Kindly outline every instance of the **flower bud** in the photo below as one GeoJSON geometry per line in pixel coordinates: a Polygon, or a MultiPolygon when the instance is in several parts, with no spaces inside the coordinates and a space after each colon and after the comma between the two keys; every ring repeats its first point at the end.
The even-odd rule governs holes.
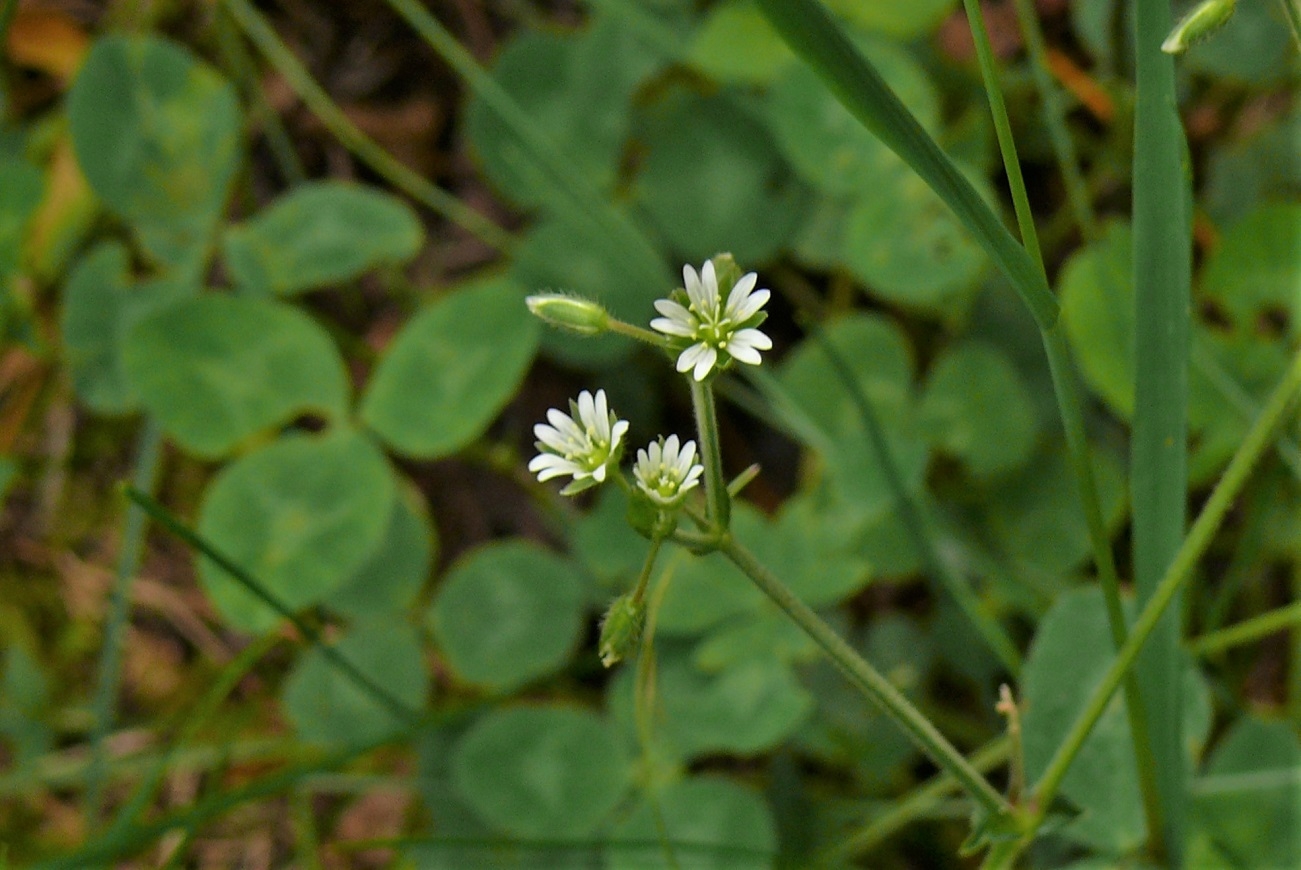
{"type": "Polygon", "coordinates": [[[556,293],[548,293],[528,296],[525,302],[532,313],[552,326],[568,330],[586,336],[598,335],[608,330],[609,314],[599,303],[577,297],[556,293]]]}
{"type": "Polygon", "coordinates": [[[1191,46],[1208,38],[1227,22],[1235,10],[1236,0],[1205,0],[1190,11],[1177,23],[1161,46],[1161,50],[1168,54],[1179,54],[1185,51],[1191,46]]]}
{"type": "Polygon", "coordinates": [[[603,618],[598,649],[602,663],[607,668],[617,663],[634,651],[641,638],[646,616],[644,601],[637,599],[632,592],[628,592],[613,601],[603,618]]]}

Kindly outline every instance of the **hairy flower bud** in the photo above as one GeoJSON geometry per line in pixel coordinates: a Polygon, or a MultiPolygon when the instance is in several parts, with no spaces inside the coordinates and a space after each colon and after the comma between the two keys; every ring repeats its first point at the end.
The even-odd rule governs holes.
{"type": "Polygon", "coordinates": [[[608,668],[620,661],[633,652],[640,640],[645,623],[646,611],[644,601],[637,599],[633,593],[629,592],[614,600],[607,611],[602,621],[598,651],[603,665],[608,668]]]}
{"type": "Polygon", "coordinates": [[[1175,26],[1162,44],[1161,50],[1168,54],[1180,54],[1193,45],[1207,39],[1228,22],[1236,7],[1236,0],[1204,0],[1187,13],[1175,26]]]}
{"type": "Polygon", "coordinates": [[[608,329],[609,315],[605,308],[598,303],[577,297],[556,293],[547,293],[528,296],[525,302],[532,313],[552,326],[587,336],[599,335],[608,329]]]}

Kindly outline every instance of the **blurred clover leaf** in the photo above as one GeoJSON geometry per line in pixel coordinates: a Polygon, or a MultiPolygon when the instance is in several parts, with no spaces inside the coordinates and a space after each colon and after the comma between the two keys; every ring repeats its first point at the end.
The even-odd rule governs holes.
{"type": "MultiPolygon", "coordinates": [[[[283,702],[288,716],[300,736],[307,742],[330,745],[364,745],[381,739],[408,724],[404,719],[345,675],[318,649],[309,649],[296,663],[282,690],[283,702]]],[[[385,619],[381,621],[364,621],[350,629],[334,646],[335,652],[397,701],[413,711],[421,710],[425,704],[428,680],[419,637],[414,628],[385,619]]]]}
{"type": "Polygon", "coordinates": [[[68,96],[69,126],[79,165],[97,196],[116,214],[133,226],[144,249],[162,265],[182,267],[194,274],[203,262],[240,159],[241,115],[234,89],[219,73],[195,58],[187,48],[154,36],[107,35],[95,41],[68,96]]]}
{"type": "MultiPolygon", "coordinates": [[[[395,485],[393,474],[380,450],[362,433],[339,428],[322,435],[289,434],[239,458],[224,467],[206,491],[199,511],[198,532],[291,610],[323,602],[341,584],[358,572],[381,544],[392,512],[395,485]]],[[[199,561],[200,580],[224,618],[237,629],[257,634],[275,625],[281,617],[209,560],[199,561]]]]}
{"type": "Polygon", "coordinates": [[[654,804],[644,797],[614,828],[605,852],[608,870],[635,870],[658,865],[664,858],[663,846],[657,841],[662,835],[671,842],[677,859],[683,866],[705,870],[723,870],[727,868],[760,868],[774,866],[777,849],[777,834],[771,811],[763,798],[753,790],[722,776],[689,776],[668,785],[653,796],[654,804]],[[656,820],[656,812],[663,812],[663,831],[656,820]]]}
{"type": "Polygon", "coordinates": [[[223,256],[234,281],[240,289],[256,294],[292,295],[330,285],[349,281],[378,266],[402,264],[415,255],[424,238],[418,217],[404,201],[382,191],[340,181],[320,181],[299,185],[245,222],[227,227],[223,239],[223,256]]]}
{"type": "Polygon", "coordinates": [[[117,242],[102,242],[77,263],[65,284],[61,328],[65,358],[79,400],[89,408],[101,414],[122,414],[138,410],[142,401],[127,372],[126,355],[132,330],[141,320],[179,300],[197,296],[199,286],[182,276],[164,276],[138,281],[131,277],[129,252],[117,242]]]}
{"type": "Polygon", "coordinates": [[[452,779],[460,795],[479,816],[504,832],[521,837],[565,840],[593,835],[608,818],[631,786],[632,766],[624,744],[608,721],[590,712],[570,707],[538,706],[494,710],[473,726],[453,748],[452,779]]]}
{"type": "Polygon", "coordinates": [[[356,572],[328,595],[325,603],[334,610],[354,618],[376,619],[401,616],[414,601],[431,570],[436,550],[435,532],[422,495],[410,482],[397,485],[384,535],[375,550],[356,572]]]}
{"type": "Polygon", "coordinates": [[[167,306],[138,321],[127,335],[123,358],[127,380],[147,410],[157,416],[167,433],[188,451],[207,458],[226,456],[255,435],[306,413],[319,414],[332,421],[342,420],[348,413],[350,386],[342,357],[326,330],[298,309],[278,302],[210,293],[167,306]]]}
{"type": "Polygon", "coordinates": [[[453,671],[464,681],[503,693],[562,668],[575,650],[582,629],[586,595],[573,564],[530,543],[513,541],[491,544],[473,551],[456,563],[443,580],[429,614],[430,625],[453,671]]]}
{"type": "Polygon", "coordinates": [[[361,417],[389,447],[404,455],[425,459],[447,456],[474,441],[516,393],[536,351],[541,326],[524,305],[524,294],[512,283],[498,280],[459,287],[431,304],[410,320],[391,342],[370,378],[361,405],[361,417]]]}

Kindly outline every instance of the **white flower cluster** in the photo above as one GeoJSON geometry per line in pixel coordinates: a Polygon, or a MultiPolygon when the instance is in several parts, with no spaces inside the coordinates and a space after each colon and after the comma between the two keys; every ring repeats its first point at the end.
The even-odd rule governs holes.
{"type": "Polygon", "coordinates": [[[767,335],[751,325],[762,321],[761,310],[771,296],[767,289],[756,290],[757,276],[751,271],[737,280],[723,304],[713,261],[706,261],[698,275],[692,266],[684,265],[683,271],[686,299],[679,302],[671,298],[655,301],[655,308],[662,316],[651,321],[652,328],[686,345],[678,357],[676,368],[680,372],[691,370],[696,381],[702,381],[714,367],[725,368],[732,359],[756,366],[761,362],[759,351],[772,349],[772,342],[767,335]]]}
{"type": "Polygon", "coordinates": [[[573,494],[605,481],[610,467],[617,465],[622,452],[622,439],[630,424],[609,411],[605,390],[598,390],[595,396],[584,389],[576,402],[571,400],[571,414],[567,415],[557,409],[549,409],[547,417],[550,424],[537,424],[534,428],[537,448],[541,451],[528,465],[529,471],[537,473],[539,482],[566,475],[572,476],[573,481],[562,490],[563,495],[573,494]]]}
{"type": "MultiPolygon", "coordinates": [[[[714,371],[728,368],[733,360],[755,366],[761,362],[760,351],[773,347],[768,336],[756,328],[765,318],[762,309],[770,297],[770,290],[757,288],[757,275],[752,272],[739,277],[723,301],[714,262],[708,260],[698,273],[690,264],[683,267],[684,288],[653,304],[660,315],[649,326],[665,336],[677,356],[676,369],[701,382],[714,371]]],[[[534,426],[539,453],[527,466],[542,482],[561,476],[573,477],[561,494],[573,494],[605,481],[620,461],[629,424],[610,411],[604,389],[594,395],[583,390],[567,415],[554,408],[547,412],[548,423],[534,426]]],[[[682,442],[672,434],[639,449],[632,473],[638,489],[657,506],[666,510],[680,505],[688,492],[699,485],[704,469],[698,461],[695,441],[682,442]]],[[[608,323],[603,310],[593,303],[552,295],[530,297],[530,310],[552,323],[583,332],[603,331],[608,323]],[[599,318],[588,309],[599,310],[599,318]]]]}

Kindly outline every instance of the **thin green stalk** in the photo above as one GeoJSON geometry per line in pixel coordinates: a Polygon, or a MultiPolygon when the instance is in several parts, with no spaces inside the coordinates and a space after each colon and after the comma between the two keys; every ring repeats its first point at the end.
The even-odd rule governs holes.
{"type": "MultiPolygon", "coordinates": [[[[124,644],[129,625],[132,588],[140,566],[147,528],[146,513],[137,506],[127,505],[117,569],[109,603],[93,705],[94,725],[91,732],[91,763],[87,773],[86,814],[89,829],[96,829],[102,805],[107,758],[106,741],[116,718],[116,701],[120,687],[124,644]]],[[[133,477],[134,487],[144,491],[153,491],[161,461],[162,429],[151,415],[146,420],[138,441],[133,477]]]]}
{"type": "MultiPolygon", "coordinates": [[[[1118,647],[1123,642],[1126,632],[1117,570],[1102,512],[1089,456],[1089,449],[1078,390],[1078,380],[1060,321],[1050,329],[1042,331],[1042,341],[1049,364],[1072,465],[1085,515],[1095,562],[1106,601],[1113,638],[1118,647]]],[[[975,0],[963,0],[973,34],[986,91],[1023,243],[1043,279],[1047,278],[1034,220],[1006,108],[998,82],[998,72],[979,5],[975,0]]],[[[1140,757],[1139,769],[1144,769],[1145,742],[1135,741],[1140,757]]]]}
{"type": "Polygon", "coordinates": [[[608,322],[607,331],[637,340],[662,350],[667,350],[671,348],[671,344],[664,335],[611,317],[608,322]]]}
{"type": "MultiPolygon", "coordinates": [[[[1113,638],[1118,647],[1125,638],[1125,624],[1120,596],[1118,573],[1105,524],[1089,457],[1089,449],[1078,390],[1078,380],[1060,321],[1042,332],[1042,339],[1052,378],[1075,477],[1085,515],[1095,562],[1106,601],[1113,638]]],[[[998,82],[998,74],[992,50],[977,0],[964,0],[967,17],[972,30],[988,99],[1021,235],[1026,249],[1045,284],[1047,278],[1034,220],[1006,108],[998,82]]],[[[1144,743],[1139,750],[1140,757],[1148,750],[1144,743]]]]}
{"type": "Polygon", "coordinates": [[[290,796],[290,806],[297,846],[296,853],[298,859],[295,865],[305,870],[324,870],[319,854],[320,845],[310,793],[300,785],[293,790],[290,796]]]}
{"type": "MultiPolygon", "coordinates": [[[[1301,720],[1301,632],[1292,631],[1289,646],[1288,677],[1286,700],[1289,718],[1293,721],[1301,720]]],[[[1294,561],[1291,570],[1290,586],[1294,599],[1301,599],[1301,565],[1294,561]]]]}
{"type": "MultiPolygon", "coordinates": [[[[77,749],[73,748],[41,757],[19,769],[0,774],[0,799],[21,798],[36,789],[70,790],[84,788],[91,760],[77,749]]],[[[202,771],[228,761],[236,763],[248,762],[263,763],[285,757],[302,746],[295,738],[278,738],[238,741],[221,746],[203,745],[179,750],[173,754],[169,765],[172,770],[202,771]]],[[[114,757],[109,773],[114,782],[146,773],[166,752],[154,748],[114,757]]]]}
{"type": "Polygon", "coordinates": [[[566,213],[572,220],[589,225],[597,231],[597,238],[611,240],[621,260],[631,260],[629,268],[641,274],[667,276],[660,256],[643,232],[611,206],[609,199],[572,166],[539,129],[528,114],[493,77],[418,0],[385,0],[466,83],[471,90],[494,112],[515,137],[522,150],[535,167],[554,182],[553,189],[568,201],[566,213]]]}
{"type": "MultiPolygon", "coordinates": [[[[1207,342],[1194,340],[1191,361],[1196,370],[1217,390],[1222,398],[1246,420],[1252,420],[1259,412],[1259,407],[1255,400],[1213,354],[1207,346],[1207,342]]],[[[1281,432],[1275,443],[1276,452],[1297,481],[1301,481],[1301,451],[1296,442],[1281,432]]]]}
{"type": "MultiPolygon", "coordinates": [[[[1131,448],[1132,536],[1136,600],[1140,607],[1151,601],[1183,537],[1186,522],[1188,370],[1191,324],[1191,194],[1186,145],[1177,106],[1173,59],[1160,48],[1172,25],[1168,0],[1138,0],[1135,20],[1136,88],[1133,177],[1135,324],[1135,408],[1131,448]]],[[[1180,867],[1187,823],[1188,760],[1183,731],[1182,606],[1176,602],[1139,658],[1136,673],[1149,720],[1170,864],[1180,867]]]]}
{"type": "MultiPolygon", "coordinates": [[[[890,809],[875,818],[840,842],[820,852],[811,863],[818,867],[837,867],[846,866],[857,857],[870,852],[912,822],[921,818],[947,795],[959,787],[958,781],[946,771],[942,771],[911,793],[893,802],[890,809]]],[[[1012,740],[1007,736],[1001,736],[975,752],[970,759],[971,765],[982,775],[1008,762],[1012,749],[1012,740]]]]}
{"type": "Polygon", "coordinates": [[[757,0],[762,12],[791,48],[819,75],[838,100],[869,130],[901,158],[939,195],[1003,272],[1020,295],[1043,331],[1050,329],[1059,316],[1059,307],[1042,275],[1025,249],[1016,241],[966,178],[892,91],[817,0],[757,0]]]}
{"type": "Polygon", "coordinates": [[[32,870],[81,870],[136,853],[168,832],[177,829],[192,831],[248,802],[282,793],[293,787],[305,777],[321,771],[336,769],[378,748],[406,739],[408,735],[398,734],[365,745],[336,752],[312,761],[296,764],[243,785],[211,796],[175,812],[167,814],[148,823],[130,827],[113,837],[97,837],[77,852],[37,864],[32,870]]]}
{"type": "Polygon", "coordinates": [[[180,522],[162,505],[135,487],[126,486],[126,495],[169,532],[213,562],[248,591],[290,622],[308,642],[318,647],[325,659],[356,686],[408,726],[419,720],[419,712],[411,708],[361,671],[333,646],[326,643],[319,632],[294,612],[247,572],[191,529],[180,522]]]}
{"type": "MultiPolygon", "coordinates": [[[[1044,36],[1032,0],[1013,0],[1029,57],[1031,72],[1043,106],[1043,118],[1061,175],[1072,217],[1086,243],[1096,242],[1101,235],[1085,178],[1081,171],[1073,140],[1067,127],[1061,91],[1049,72],[1044,36]]],[[[1197,369],[1226,400],[1242,413],[1246,420],[1254,419],[1259,409],[1252,397],[1203,345],[1194,343],[1192,361],[1197,369]]],[[[1280,435],[1276,449],[1297,478],[1301,481],[1301,451],[1292,440],[1280,435]]],[[[1103,273],[1099,278],[1100,283],[1107,279],[1103,273]]],[[[1281,0],[1286,7],[1290,0],[1281,0]]]]}
{"type": "Polygon", "coordinates": [[[1273,433],[1284,420],[1289,407],[1301,389],[1301,354],[1298,354],[1226,469],[1159,583],[1133,625],[1129,637],[1045,769],[1034,789],[1031,804],[1033,815],[1031,833],[1043,819],[1073,761],[1148,640],[1153,634],[1181,588],[1190,578],[1197,562],[1211,543],[1225,516],[1263,453],[1270,445],[1273,433]]]}
{"type": "Polygon", "coordinates": [[[971,30],[999,147],[1014,205],[1014,209],[1023,246],[1046,285],[1046,275],[1033,214],[1030,207],[1019,159],[999,81],[992,48],[978,0],[963,0],[966,16],[971,30]]]}
{"type": "Polygon", "coordinates": [[[730,498],[723,469],[715,404],[711,385],[689,378],[698,435],[701,448],[701,461],[705,468],[704,481],[708,521],[717,529],[726,530],[730,523],[730,498]]]}
{"type": "Polygon", "coordinates": [[[272,27],[248,0],[221,0],[225,7],[242,30],[322,123],[344,146],[382,177],[438,214],[458,225],[499,251],[508,251],[514,242],[509,233],[398,161],[351,122],[343,111],[314,79],[294,54],[280,39],[272,27]]]}
{"type": "Polygon", "coordinates": [[[1045,126],[1063,179],[1068,203],[1075,221],[1088,241],[1097,238],[1097,226],[1084,176],[1080,169],[1072,138],[1066,126],[1065,111],[1060,90],[1049,71],[1044,36],[1032,0],[1014,0],[1015,10],[1028,52],[1031,72],[1042,103],[1045,126]]]}
{"type": "Polygon", "coordinates": [[[1014,814],[1013,808],[971,763],[897,689],[795,595],[747,549],[727,533],[720,540],[718,548],[754,582],[756,586],[814,640],[860,692],[890,716],[931,760],[954,777],[990,818],[1009,817],[1014,814]]]}
{"type": "Polygon", "coordinates": [[[247,98],[253,102],[255,116],[262,121],[267,144],[285,182],[292,186],[299,184],[306,180],[306,173],[282,120],[270,104],[259,82],[254,63],[228,10],[216,9],[214,18],[218,45],[224,61],[247,98]]]}
{"type": "MultiPolygon", "coordinates": [[[[1096,485],[1088,459],[1088,440],[1077,390],[1078,378],[1071,361],[1063,327],[1059,324],[1044,336],[1044,345],[1057,395],[1075,478],[1080,493],[1108,618],[1108,624],[1114,648],[1118,651],[1128,639],[1128,628],[1123,608],[1118,572],[1102,515],[1096,485]]],[[[1157,760],[1153,747],[1148,714],[1136,676],[1128,673],[1125,679],[1126,715],[1130,727],[1143,807],[1153,854],[1160,855],[1164,852],[1163,824],[1157,770],[1157,760]]]]}
{"type": "Polygon", "coordinates": [[[1301,5],[1298,4],[1298,0],[1279,0],[1282,6],[1297,48],[1301,51],[1301,5]]]}
{"type": "Polygon", "coordinates": [[[278,641],[276,634],[268,634],[248,645],[222,669],[189,712],[177,733],[167,740],[165,751],[157,757],[149,770],[130,798],[120,808],[105,836],[112,836],[137,821],[154,798],[157,790],[173,761],[249,671],[278,641]]]}
{"type": "Polygon", "coordinates": [[[939,580],[971,625],[1013,676],[1019,676],[1023,664],[1020,652],[1001,624],[984,610],[983,604],[967,582],[941,554],[939,545],[927,516],[904,482],[875,408],[859,386],[850,367],[817,324],[811,326],[817,344],[825,354],[854,405],[866,430],[878,464],[896,501],[898,514],[915,549],[922,557],[928,573],[939,580]]]}
{"type": "MultiPolygon", "coordinates": [[[[655,760],[654,738],[656,685],[655,678],[657,661],[654,643],[659,612],[672,580],[677,561],[671,561],[660,577],[648,603],[646,622],[635,669],[634,688],[634,719],[638,743],[647,770],[654,770],[655,760]]],[[[661,853],[669,870],[679,870],[680,864],[663,812],[661,800],[652,783],[646,783],[645,797],[651,809],[661,853]]],[[[653,563],[653,557],[647,559],[647,570],[653,563]]],[[[657,540],[652,543],[657,547],[661,542],[657,540]]]]}
{"type": "Polygon", "coordinates": [[[1301,600],[1219,630],[1205,634],[1190,641],[1187,646],[1188,650],[1196,656],[1206,656],[1221,652],[1227,649],[1253,642],[1274,633],[1301,624],[1301,600]]]}

